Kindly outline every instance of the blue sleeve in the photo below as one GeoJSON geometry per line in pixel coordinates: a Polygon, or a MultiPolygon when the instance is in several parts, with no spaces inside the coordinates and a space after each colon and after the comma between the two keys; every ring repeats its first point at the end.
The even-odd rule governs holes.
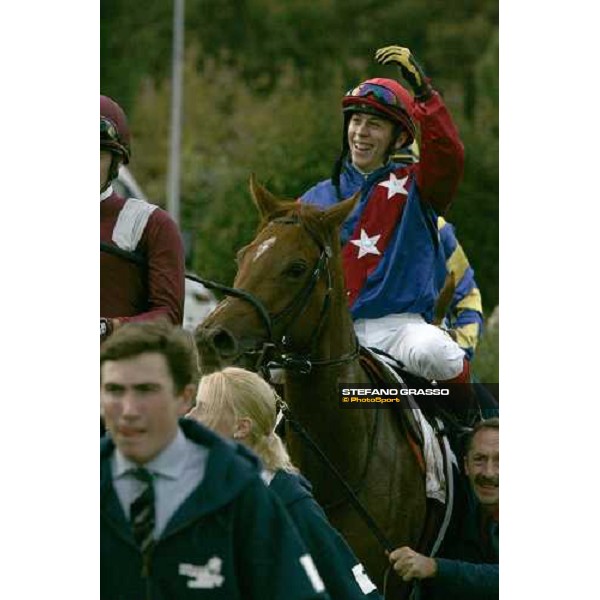
{"type": "Polygon", "coordinates": [[[261,600],[267,598],[274,600],[330,600],[311,556],[278,498],[267,489],[261,481],[256,482],[245,490],[236,506],[237,520],[235,542],[236,570],[244,599],[253,600],[261,600]]]}
{"type": "Polygon", "coordinates": [[[348,600],[382,599],[376,587],[369,578],[358,560],[342,536],[329,522],[323,510],[312,497],[305,497],[287,506],[288,511],[302,538],[305,542],[314,559],[318,569],[332,598],[348,600]]]}
{"type": "Polygon", "coordinates": [[[318,183],[303,194],[300,198],[300,202],[315,205],[324,208],[335,205],[338,201],[334,186],[330,180],[325,180],[318,183]]]}
{"type": "Polygon", "coordinates": [[[441,594],[446,594],[450,597],[459,597],[465,600],[490,600],[499,598],[499,564],[479,564],[447,559],[436,558],[438,571],[435,580],[435,587],[441,594]]]}
{"type": "Polygon", "coordinates": [[[311,204],[318,204],[318,186],[314,186],[308,190],[300,197],[300,201],[304,203],[311,204]]]}

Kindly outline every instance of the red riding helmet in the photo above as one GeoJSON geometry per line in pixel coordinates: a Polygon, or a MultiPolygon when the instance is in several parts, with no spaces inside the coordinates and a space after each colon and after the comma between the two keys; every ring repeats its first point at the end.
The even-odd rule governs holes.
{"type": "Polygon", "coordinates": [[[130,134],[126,116],[124,112],[118,104],[108,96],[101,95],[100,100],[100,147],[121,155],[123,164],[128,164],[131,153],[130,148],[130,134]]]}
{"type": "Polygon", "coordinates": [[[346,94],[342,101],[344,115],[356,112],[363,112],[373,114],[387,119],[400,126],[408,133],[409,138],[405,144],[409,144],[415,139],[416,129],[412,116],[414,100],[410,93],[395,80],[384,78],[374,78],[363,82],[346,94]]]}

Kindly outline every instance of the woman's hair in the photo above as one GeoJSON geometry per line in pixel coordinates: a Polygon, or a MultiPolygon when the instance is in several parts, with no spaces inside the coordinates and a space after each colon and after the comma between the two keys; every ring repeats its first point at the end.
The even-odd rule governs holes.
{"type": "Polygon", "coordinates": [[[224,411],[231,411],[236,421],[245,417],[253,423],[246,442],[260,458],[267,469],[274,471],[281,469],[297,473],[297,468],[293,465],[281,438],[274,431],[276,423],[277,405],[279,397],[273,388],[257,374],[237,367],[229,367],[221,371],[215,372],[201,378],[197,394],[197,407],[193,415],[208,427],[214,427],[219,420],[224,411]]]}

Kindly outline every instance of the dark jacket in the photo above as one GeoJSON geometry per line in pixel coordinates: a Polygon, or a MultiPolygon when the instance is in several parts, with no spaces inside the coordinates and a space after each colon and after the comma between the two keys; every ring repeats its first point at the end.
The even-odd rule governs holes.
{"type": "Polygon", "coordinates": [[[311,563],[311,559],[279,500],[266,487],[260,478],[261,465],[256,457],[239,445],[228,442],[192,420],[181,420],[180,425],[187,438],[210,449],[204,480],[177,510],[156,542],[149,567],[149,577],[142,577],[142,556],[134,541],[131,529],[112,485],[110,459],[115,444],[106,436],[101,441],[101,599],[106,600],[181,600],[202,598],[208,600],[324,600],[330,597],[324,592],[316,592],[320,582],[311,563]]]}
{"type": "Polygon", "coordinates": [[[499,536],[497,525],[494,529],[491,520],[484,521],[479,504],[472,493],[468,493],[467,507],[462,517],[458,518],[449,531],[436,559],[438,568],[435,578],[423,581],[422,597],[426,600],[490,600],[499,598],[499,554],[498,550],[499,536]]]}
{"type": "Polygon", "coordinates": [[[365,573],[363,568],[344,539],[329,522],[323,510],[313,497],[311,484],[302,476],[278,470],[269,486],[281,499],[309,550],[322,577],[328,592],[333,600],[348,600],[381,599],[380,594],[365,573]]]}

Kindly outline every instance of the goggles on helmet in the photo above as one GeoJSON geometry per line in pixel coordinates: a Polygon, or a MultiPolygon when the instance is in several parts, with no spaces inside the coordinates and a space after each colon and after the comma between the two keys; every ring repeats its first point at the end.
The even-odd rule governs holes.
{"type": "Polygon", "coordinates": [[[100,146],[121,153],[124,164],[127,164],[129,160],[130,151],[128,146],[121,139],[118,129],[112,121],[102,116],[100,118],[100,146]]]}
{"type": "Polygon", "coordinates": [[[117,129],[115,125],[109,120],[102,117],[100,119],[100,142],[115,142],[120,144],[120,137],[117,129]]]}
{"type": "Polygon", "coordinates": [[[394,93],[386,87],[369,83],[363,83],[350,90],[346,93],[346,97],[354,97],[365,98],[371,96],[376,100],[384,104],[406,110],[404,105],[394,93]]]}
{"type": "Polygon", "coordinates": [[[408,143],[415,139],[416,132],[415,125],[412,119],[406,99],[391,87],[370,81],[366,81],[347,92],[342,101],[343,113],[348,114],[355,112],[362,112],[371,113],[387,119],[401,126],[409,135],[408,143]]]}

